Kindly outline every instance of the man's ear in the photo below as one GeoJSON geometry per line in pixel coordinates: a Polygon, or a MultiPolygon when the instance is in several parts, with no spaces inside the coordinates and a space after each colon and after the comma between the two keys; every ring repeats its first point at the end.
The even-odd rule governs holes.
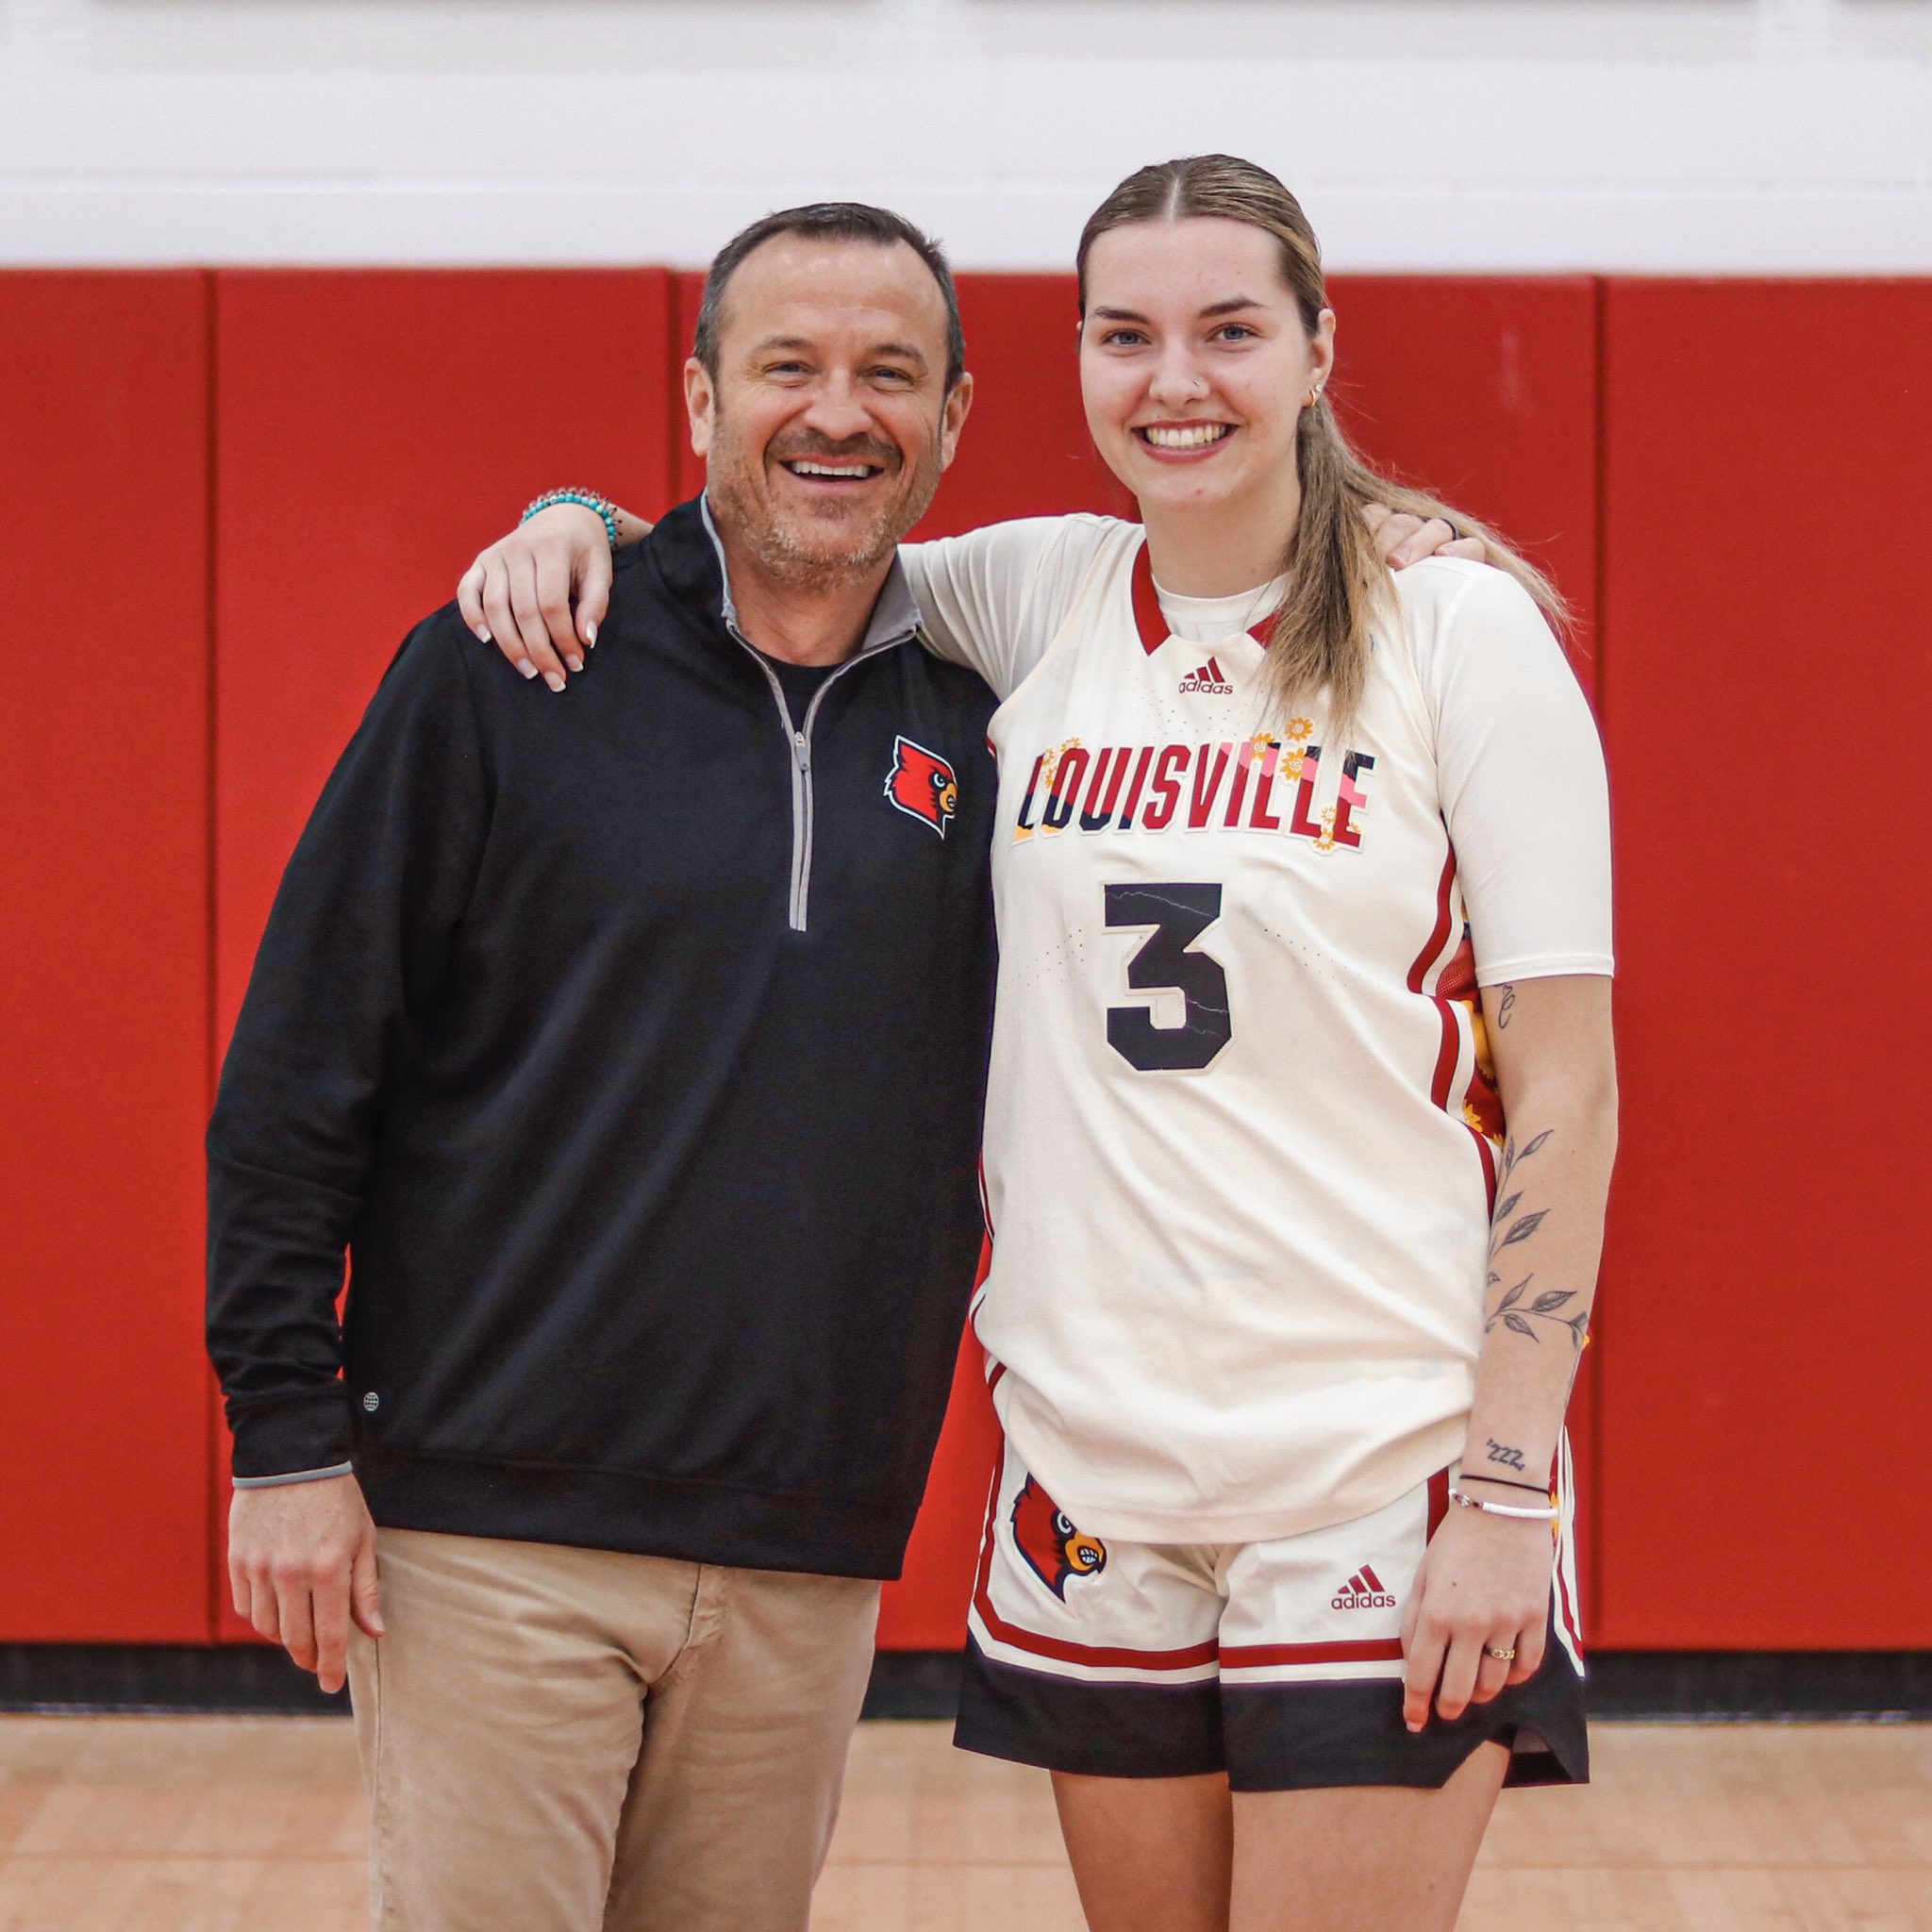
{"type": "Polygon", "coordinates": [[[694,357],[688,359],[683,368],[684,390],[693,452],[700,457],[708,456],[711,440],[716,403],[715,388],[708,373],[701,362],[694,357]]]}
{"type": "Polygon", "coordinates": [[[950,466],[956,457],[959,437],[971,407],[974,391],[974,379],[970,372],[964,372],[946,398],[942,409],[941,450],[942,469],[950,466]]]}

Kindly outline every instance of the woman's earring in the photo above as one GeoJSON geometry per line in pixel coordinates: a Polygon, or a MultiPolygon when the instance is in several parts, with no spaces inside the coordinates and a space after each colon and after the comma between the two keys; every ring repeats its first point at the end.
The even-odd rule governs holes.
{"type": "Polygon", "coordinates": [[[1318,385],[1311,390],[1306,407],[1311,409],[1315,408],[1319,402],[1321,394],[1321,391],[1318,385]]]}

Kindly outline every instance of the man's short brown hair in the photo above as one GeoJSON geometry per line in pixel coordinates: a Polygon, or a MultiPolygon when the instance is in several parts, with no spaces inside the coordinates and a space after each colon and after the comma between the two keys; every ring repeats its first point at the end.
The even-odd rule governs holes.
{"type": "Polygon", "coordinates": [[[956,386],[964,371],[965,355],[962,325],[951,269],[940,245],[905,218],[889,209],[856,202],[826,202],[773,212],[737,233],[715,256],[708,270],[697,322],[692,352],[715,384],[719,375],[718,353],[724,298],[730,279],[744,258],[767,241],[790,234],[813,240],[859,242],[885,247],[903,242],[916,253],[932,274],[941,294],[947,317],[946,391],[956,386]]]}

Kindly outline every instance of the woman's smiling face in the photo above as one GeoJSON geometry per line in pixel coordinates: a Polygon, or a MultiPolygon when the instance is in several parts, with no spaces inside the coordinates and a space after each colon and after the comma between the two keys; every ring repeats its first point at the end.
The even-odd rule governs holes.
{"type": "Polygon", "coordinates": [[[1300,411],[1332,369],[1333,315],[1324,309],[1311,338],[1281,273],[1276,240],[1248,223],[1215,216],[1133,223],[1101,234],[1089,253],[1079,365],[1087,420],[1095,446],[1148,514],[1270,507],[1292,475],[1300,411]]]}

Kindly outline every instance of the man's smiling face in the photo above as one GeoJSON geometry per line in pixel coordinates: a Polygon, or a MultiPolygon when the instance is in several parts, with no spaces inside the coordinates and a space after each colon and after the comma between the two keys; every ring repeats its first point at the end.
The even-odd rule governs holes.
{"type": "Polygon", "coordinates": [[[865,574],[882,562],[927,507],[953,455],[971,396],[970,375],[946,391],[947,312],[933,274],[909,246],[777,235],[741,261],[724,291],[716,382],[694,358],[684,371],[694,446],[708,459],[708,492],[715,513],[729,522],[759,565],[780,580],[809,588],[865,574]]]}

